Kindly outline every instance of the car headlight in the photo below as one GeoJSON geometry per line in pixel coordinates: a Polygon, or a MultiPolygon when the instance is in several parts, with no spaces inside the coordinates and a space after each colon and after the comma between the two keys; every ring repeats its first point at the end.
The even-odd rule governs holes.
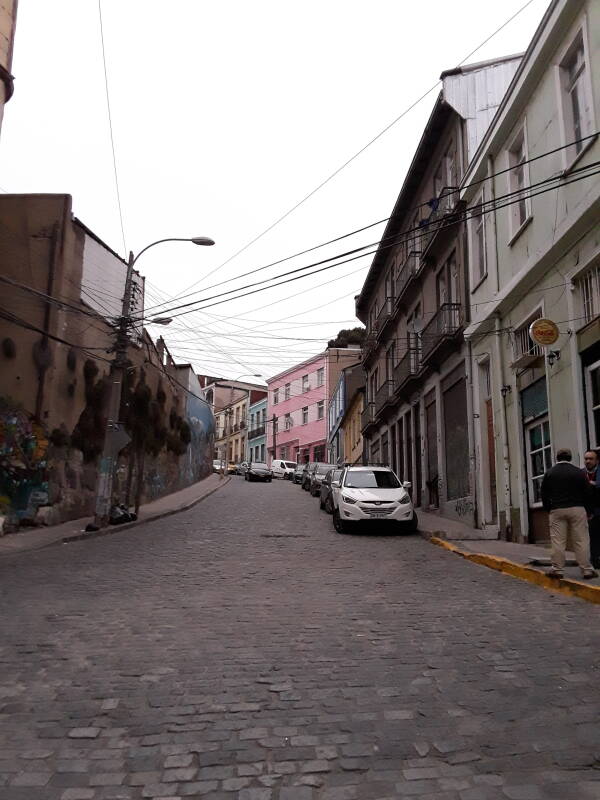
{"type": "Polygon", "coordinates": [[[398,501],[401,504],[406,504],[410,502],[410,498],[408,494],[403,495],[398,501]]]}
{"type": "Polygon", "coordinates": [[[348,504],[356,504],[357,500],[353,498],[346,495],[342,494],[342,501],[348,504]]]}

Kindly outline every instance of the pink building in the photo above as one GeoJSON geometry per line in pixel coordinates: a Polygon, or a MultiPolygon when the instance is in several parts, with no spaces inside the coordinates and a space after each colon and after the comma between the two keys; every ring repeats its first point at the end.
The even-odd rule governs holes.
{"type": "Polygon", "coordinates": [[[270,462],[274,458],[301,462],[326,460],[327,430],[327,405],[342,369],[357,360],[357,348],[331,348],[267,380],[268,390],[267,423],[267,449],[270,462]]]}

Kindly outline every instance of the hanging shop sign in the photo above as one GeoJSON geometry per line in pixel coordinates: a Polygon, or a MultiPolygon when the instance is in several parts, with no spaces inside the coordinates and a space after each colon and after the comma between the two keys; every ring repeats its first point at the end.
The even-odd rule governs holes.
{"type": "Polygon", "coordinates": [[[532,322],[529,328],[529,334],[533,342],[543,347],[549,347],[556,343],[559,337],[559,330],[555,322],[549,319],[543,318],[539,318],[532,322]]]}

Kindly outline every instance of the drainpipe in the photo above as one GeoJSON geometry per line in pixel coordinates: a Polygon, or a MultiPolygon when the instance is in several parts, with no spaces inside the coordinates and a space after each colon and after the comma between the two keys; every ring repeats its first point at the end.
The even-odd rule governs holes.
{"type": "Polygon", "coordinates": [[[475,436],[473,394],[474,390],[473,381],[473,360],[472,343],[470,339],[466,339],[467,349],[466,369],[467,395],[468,438],[469,452],[470,474],[469,476],[473,499],[473,517],[474,527],[478,528],[483,521],[479,519],[479,514],[478,493],[475,479],[476,473],[475,436]]]}
{"type": "MultiPolygon", "coordinates": [[[[507,515],[506,526],[508,534],[511,528],[510,517],[512,503],[510,479],[510,457],[508,441],[507,426],[506,397],[501,396],[500,433],[501,437],[503,468],[504,498],[505,511],[507,515]]],[[[495,316],[495,321],[494,340],[494,360],[496,363],[497,381],[497,385],[499,389],[504,385],[504,368],[500,336],[501,325],[499,316],[495,316]]]]}
{"type": "MultiPolygon", "coordinates": [[[[51,315],[51,302],[46,301],[44,310],[43,333],[40,343],[40,347],[36,358],[38,370],[38,382],[35,405],[35,416],[40,423],[42,421],[44,398],[45,379],[47,370],[50,365],[49,338],[51,315]]],[[[59,226],[57,222],[53,228],[52,234],[50,238],[51,248],[48,270],[48,276],[46,288],[46,294],[52,297],[59,252],[59,226]]]]}

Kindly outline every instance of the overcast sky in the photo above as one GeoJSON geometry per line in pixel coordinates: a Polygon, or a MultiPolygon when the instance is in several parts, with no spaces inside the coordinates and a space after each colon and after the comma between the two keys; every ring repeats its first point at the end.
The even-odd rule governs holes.
{"type": "MultiPolygon", "coordinates": [[[[455,66],[527,1],[466,0],[418,2],[399,0],[169,0],[101,0],[109,87],[123,217],[124,244],[118,210],[108,122],[97,0],[20,0],[14,55],[15,94],[6,108],[0,143],[0,188],[10,192],[55,192],[72,194],[74,213],[117,252],[137,251],[161,237],[207,235],[218,243],[210,249],[183,243],[162,244],[142,256],[137,266],[147,279],[146,307],[195,290],[203,290],[182,302],[205,297],[377,240],[380,227],[239,281],[237,276],[388,216],[438,91],[431,94],[331,182],[274,229],[226,265],[219,266],[304,197],[435,83],[441,71],[455,66]]],[[[198,371],[234,378],[245,373],[274,374],[318,351],[340,328],[356,326],[353,297],[360,289],[371,259],[365,258],[287,285],[175,319],[168,328],[151,328],[153,336],[162,332],[175,357],[193,363],[198,371]]],[[[547,0],[533,0],[524,12],[469,60],[473,62],[524,51],[547,5],[547,0]]]]}

